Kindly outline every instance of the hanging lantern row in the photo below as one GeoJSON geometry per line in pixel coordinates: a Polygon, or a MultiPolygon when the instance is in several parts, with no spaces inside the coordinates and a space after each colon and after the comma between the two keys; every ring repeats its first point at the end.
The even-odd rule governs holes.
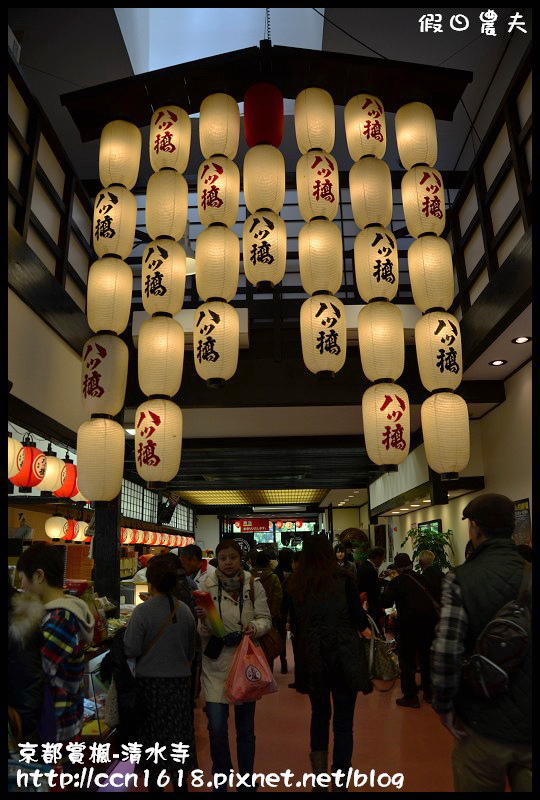
{"type": "Polygon", "coordinates": [[[55,515],[46,520],[45,525],[45,532],[48,537],[54,541],[69,541],[81,543],[87,543],[92,539],[87,533],[89,524],[83,521],[77,521],[60,516],[55,515]]]}
{"type": "Polygon", "coordinates": [[[120,543],[125,545],[132,544],[142,544],[150,546],[159,545],[163,545],[171,547],[184,547],[195,542],[193,538],[174,534],[168,534],[157,532],[126,528],[122,527],[120,530],[120,543]]]}
{"type": "Polygon", "coordinates": [[[447,311],[453,300],[454,287],[451,251],[447,242],[440,238],[445,226],[444,186],[440,173],[434,168],[437,157],[437,135],[433,111],[424,103],[409,103],[396,112],[396,134],[400,160],[407,171],[402,179],[402,195],[405,220],[409,232],[415,239],[408,251],[408,263],[414,300],[423,315],[415,326],[416,351],[421,381],[427,390],[434,393],[422,405],[421,416],[426,458],[432,470],[448,477],[454,476],[468,464],[470,449],[468,413],[465,401],[453,393],[461,383],[463,372],[461,334],[458,319],[447,311]]]}
{"type": "Polygon", "coordinates": [[[339,204],[339,172],[337,162],[330,152],[334,145],[335,135],[335,117],[332,97],[323,89],[309,88],[299,93],[295,101],[295,129],[298,148],[302,154],[297,164],[296,177],[299,211],[306,223],[299,232],[299,258],[301,279],[304,290],[312,296],[302,304],[300,316],[300,325],[303,359],[307,368],[320,377],[332,377],[344,366],[347,347],[346,318],[344,305],[335,295],[342,283],[343,260],[341,235],[339,229],[332,221],[336,216],[339,204]]]}
{"type": "MultiPolygon", "coordinates": [[[[42,492],[51,492],[57,497],[75,500],[78,493],[77,480],[77,468],[71,461],[58,459],[50,448],[45,454],[27,437],[22,444],[12,437],[8,436],[8,478],[12,484],[24,489],[38,488],[42,492]]],[[[81,497],[80,501],[86,501],[86,497],[81,497]]]]}

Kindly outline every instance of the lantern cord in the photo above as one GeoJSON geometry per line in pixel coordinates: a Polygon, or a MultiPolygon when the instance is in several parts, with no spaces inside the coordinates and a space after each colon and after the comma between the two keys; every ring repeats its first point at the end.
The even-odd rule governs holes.
{"type": "MultiPolygon", "coordinates": [[[[462,98],[459,99],[464,109],[468,119],[471,127],[470,132],[473,131],[476,135],[481,144],[481,139],[476,129],[474,124],[474,120],[472,120],[467,108],[462,98]]],[[[471,136],[471,142],[473,149],[474,157],[476,157],[476,148],[474,144],[474,138],[475,137],[471,136]]]]}
{"type": "Polygon", "coordinates": [[[367,49],[371,52],[375,54],[384,59],[387,59],[387,57],[370,47],[366,44],[335,23],[322,13],[315,8],[311,9],[321,16],[327,22],[335,27],[343,33],[348,36],[356,42],[367,49]]]}
{"type": "Polygon", "coordinates": [[[34,70],[39,72],[50,77],[60,80],[82,89],[86,87],[78,83],[72,81],[62,76],[56,75],[43,70],[37,68],[24,62],[20,62],[20,65],[28,69],[34,70]]]}

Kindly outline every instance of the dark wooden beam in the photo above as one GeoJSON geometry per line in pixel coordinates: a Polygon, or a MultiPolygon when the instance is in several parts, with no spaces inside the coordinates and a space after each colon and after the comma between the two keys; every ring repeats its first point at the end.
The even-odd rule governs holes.
{"type": "Polygon", "coordinates": [[[119,535],[120,523],[120,494],[116,499],[110,502],[100,501],[95,503],[95,531],[93,545],[93,555],[95,571],[95,590],[99,597],[106,596],[119,605],[115,614],[119,616],[120,592],[120,539],[119,535]]]}

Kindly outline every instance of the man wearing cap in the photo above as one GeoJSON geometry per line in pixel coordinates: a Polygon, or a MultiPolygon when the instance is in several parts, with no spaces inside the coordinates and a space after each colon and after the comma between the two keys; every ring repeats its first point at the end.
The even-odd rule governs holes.
{"type": "Polygon", "coordinates": [[[398,654],[401,673],[401,687],[403,696],[395,701],[397,705],[406,707],[419,708],[418,689],[416,682],[417,659],[420,667],[424,702],[431,702],[429,654],[437,620],[437,610],[436,605],[420,577],[413,572],[413,565],[408,553],[398,553],[393,562],[398,575],[392,580],[382,594],[381,605],[386,608],[396,605],[399,650],[398,654]]]}
{"type": "Polygon", "coordinates": [[[462,518],[468,520],[469,536],[474,548],[470,559],[447,575],[443,583],[441,616],[432,650],[433,707],[456,740],[452,758],[455,792],[504,792],[507,778],[513,791],[532,791],[532,756],[531,743],[532,709],[531,700],[532,678],[531,643],[520,667],[510,675],[508,690],[489,700],[476,697],[461,679],[463,657],[472,651],[479,635],[486,625],[505,604],[518,597],[523,577],[524,563],[511,537],[514,527],[514,502],[501,494],[484,494],[473,499],[464,509],[462,518]]]}

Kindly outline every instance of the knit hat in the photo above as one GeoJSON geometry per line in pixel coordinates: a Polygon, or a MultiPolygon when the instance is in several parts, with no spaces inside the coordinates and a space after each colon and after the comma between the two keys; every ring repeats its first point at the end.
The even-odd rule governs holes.
{"type": "Polygon", "coordinates": [[[514,504],[508,497],[498,494],[492,494],[488,493],[479,496],[470,501],[464,509],[462,519],[469,519],[475,521],[481,528],[496,529],[507,529],[511,533],[514,529],[515,522],[514,517],[514,504]]]}
{"type": "Polygon", "coordinates": [[[394,562],[394,567],[397,569],[404,568],[412,565],[412,561],[407,553],[399,553],[395,555],[394,562]]]}

